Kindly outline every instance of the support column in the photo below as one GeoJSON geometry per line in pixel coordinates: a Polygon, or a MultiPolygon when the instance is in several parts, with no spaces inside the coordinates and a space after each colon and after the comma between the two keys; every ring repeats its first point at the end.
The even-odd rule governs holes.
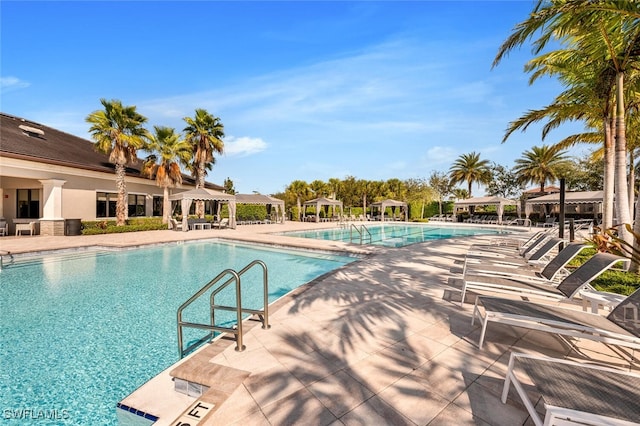
{"type": "Polygon", "coordinates": [[[54,179],[39,180],[43,186],[43,215],[40,221],[40,234],[58,236],[65,235],[65,222],[62,216],[62,186],[67,182],[64,180],[54,179]]]}

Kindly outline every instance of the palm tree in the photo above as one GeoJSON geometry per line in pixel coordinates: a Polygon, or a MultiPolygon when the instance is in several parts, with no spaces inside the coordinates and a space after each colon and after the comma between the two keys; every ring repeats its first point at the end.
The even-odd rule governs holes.
{"type": "Polygon", "coordinates": [[[307,197],[310,192],[310,188],[308,184],[304,181],[300,180],[294,180],[289,186],[286,191],[294,195],[296,199],[298,214],[298,221],[301,221],[302,209],[302,199],[307,197]]]}
{"type": "Polygon", "coordinates": [[[549,132],[567,121],[582,120],[594,131],[570,136],[556,143],[559,147],[567,148],[578,143],[594,143],[603,145],[604,178],[603,217],[603,226],[608,229],[613,223],[614,183],[615,155],[614,150],[613,131],[615,124],[612,116],[615,79],[614,72],[601,61],[591,61],[583,51],[575,49],[566,49],[551,52],[533,59],[526,64],[525,70],[533,73],[530,84],[542,76],[557,76],[567,89],[557,96],[552,103],[541,109],[529,111],[518,119],[510,123],[504,138],[503,143],[517,129],[525,130],[531,124],[544,119],[549,119],[542,131],[542,137],[544,141],[549,132]]]}
{"type": "Polygon", "coordinates": [[[327,184],[324,181],[317,179],[308,184],[309,190],[313,192],[316,198],[325,197],[329,194],[330,189],[329,189],[327,184]]]}
{"type": "Polygon", "coordinates": [[[116,212],[116,226],[124,226],[127,216],[127,198],[125,177],[126,173],[126,166],[137,161],[136,151],[144,146],[146,137],[148,133],[142,126],[148,119],[138,113],[135,106],[123,106],[121,101],[101,99],[104,110],[97,110],[88,115],[85,120],[92,125],[89,130],[94,141],[96,150],[105,154],[109,155],[109,160],[115,167],[117,193],[116,212]]]}
{"type": "Polygon", "coordinates": [[[169,199],[169,188],[173,188],[182,183],[182,172],[180,167],[180,163],[188,163],[191,157],[192,153],[191,145],[181,138],[176,132],[174,128],[162,126],[154,126],[154,133],[149,136],[149,140],[146,149],[153,152],[146,158],[143,170],[144,174],[153,178],[155,176],[156,184],[163,189],[163,214],[162,223],[168,223],[171,211],[171,203],[169,199]]]}
{"type": "Polygon", "coordinates": [[[521,183],[532,183],[540,185],[540,192],[543,193],[547,182],[557,181],[559,169],[567,164],[566,152],[555,146],[550,146],[544,145],[541,147],[534,146],[530,151],[524,151],[522,158],[516,159],[513,170],[521,183]]]}
{"type": "Polygon", "coordinates": [[[468,154],[462,154],[454,163],[450,169],[449,173],[450,173],[452,184],[467,182],[468,186],[468,194],[470,199],[472,196],[472,184],[476,182],[481,183],[488,183],[492,177],[488,166],[490,161],[480,159],[480,154],[475,152],[468,154]]]}
{"type": "Polygon", "coordinates": [[[469,198],[470,198],[470,196],[467,190],[462,188],[455,188],[451,192],[455,199],[459,200],[463,200],[469,198]]]}
{"type": "MultiPolygon", "coordinates": [[[[186,117],[183,119],[187,124],[184,130],[186,140],[191,144],[193,153],[193,169],[196,180],[196,188],[204,188],[207,166],[214,163],[214,153],[222,154],[224,151],[224,127],[219,118],[212,115],[204,109],[196,109],[194,118],[186,117]]],[[[196,213],[200,218],[204,217],[204,201],[199,201],[196,205],[196,213]]]]}
{"type": "MultiPolygon", "coordinates": [[[[620,1],[539,0],[527,19],[516,26],[515,30],[503,44],[494,60],[494,67],[514,48],[520,46],[534,37],[534,54],[538,54],[551,42],[558,42],[562,45],[569,45],[578,50],[583,51],[591,61],[605,61],[615,75],[615,137],[614,141],[615,163],[615,206],[620,223],[631,223],[626,178],[627,153],[625,119],[627,107],[624,94],[625,80],[637,74],[637,68],[640,58],[640,3],[620,1]]],[[[620,231],[622,239],[628,243],[633,243],[633,235],[623,227],[620,231]]]]}

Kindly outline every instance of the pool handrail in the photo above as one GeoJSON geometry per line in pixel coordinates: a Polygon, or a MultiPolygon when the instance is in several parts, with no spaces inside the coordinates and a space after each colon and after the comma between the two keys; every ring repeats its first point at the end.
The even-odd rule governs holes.
{"type": "Polygon", "coordinates": [[[177,315],[178,346],[181,359],[201,344],[213,337],[213,331],[232,333],[236,336],[236,351],[242,351],[246,348],[243,342],[243,337],[242,314],[247,313],[258,315],[261,320],[263,329],[270,328],[268,317],[268,269],[265,263],[260,260],[254,260],[238,272],[232,269],[226,269],[219,274],[194,294],[178,308],[177,315]],[[264,306],[262,310],[255,310],[242,307],[241,283],[241,276],[250,269],[259,264],[263,270],[263,292],[264,306]],[[204,324],[188,322],[182,320],[182,314],[183,310],[224,278],[231,275],[229,279],[212,292],[210,298],[210,314],[211,324],[204,324]],[[231,283],[235,283],[236,299],[236,306],[232,306],[216,305],[214,300],[216,295],[231,283]],[[186,348],[183,348],[183,327],[189,327],[209,330],[211,333],[193,343],[186,348]],[[215,309],[231,311],[236,311],[237,325],[230,327],[215,326],[215,309]]]}
{"type": "Polygon", "coordinates": [[[353,230],[355,229],[358,234],[360,238],[360,244],[361,246],[364,242],[364,234],[366,233],[368,236],[369,240],[369,244],[373,243],[372,235],[369,230],[365,225],[360,225],[359,229],[356,224],[351,224],[350,231],[350,243],[353,243],[354,238],[353,237],[353,230]]]}

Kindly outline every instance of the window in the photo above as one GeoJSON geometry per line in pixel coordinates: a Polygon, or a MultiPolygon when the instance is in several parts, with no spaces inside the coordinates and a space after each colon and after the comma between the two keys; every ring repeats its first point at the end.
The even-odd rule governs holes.
{"type": "Polygon", "coordinates": [[[96,217],[116,217],[116,210],[117,194],[115,193],[97,192],[96,217]]]}
{"type": "Polygon", "coordinates": [[[155,196],[154,196],[152,201],[153,205],[153,211],[152,215],[155,216],[162,216],[163,212],[163,197],[155,196]]]}
{"type": "Polygon", "coordinates": [[[36,219],[40,217],[39,189],[17,189],[17,212],[16,217],[21,218],[36,219]]]}
{"type": "Polygon", "coordinates": [[[138,217],[145,216],[146,212],[145,208],[146,206],[146,195],[128,194],[128,217],[138,217]]]}

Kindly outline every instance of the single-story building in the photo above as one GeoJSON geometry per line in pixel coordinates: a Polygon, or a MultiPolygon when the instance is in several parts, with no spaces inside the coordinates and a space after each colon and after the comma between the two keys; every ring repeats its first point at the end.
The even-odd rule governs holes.
{"type": "MultiPolygon", "coordinates": [[[[38,222],[39,233],[45,235],[65,235],[65,221],[69,219],[94,220],[115,218],[115,206],[117,194],[114,165],[109,162],[108,156],[96,151],[92,142],[34,122],[0,112],[0,198],[0,216],[8,221],[10,236],[15,230],[15,224],[20,223],[38,222]]],[[[152,180],[141,175],[142,160],[126,168],[126,187],[128,195],[128,217],[162,216],[163,189],[152,180]]],[[[181,190],[196,188],[194,178],[184,175],[181,190]]],[[[225,190],[221,186],[208,183],[204,187],[216,190],[225,190]]]]}
{"type": "MultiPolygon", "coordinates": [[[[595,217],[602,213],[602,207],[604,191],[601,190],[597,191],[590,191],[566,192],[564,201],[565,205],[565,213],[574,214],[591,215],[595,217]]],[[[534,198],[530,198],[525,201],[525,214],[528,218],[532,213],[536,212],[542,215],[547,214],[553,214],[558,215],[560,208],[560,193],[552,193],[550,194],[534,198]]]]}

